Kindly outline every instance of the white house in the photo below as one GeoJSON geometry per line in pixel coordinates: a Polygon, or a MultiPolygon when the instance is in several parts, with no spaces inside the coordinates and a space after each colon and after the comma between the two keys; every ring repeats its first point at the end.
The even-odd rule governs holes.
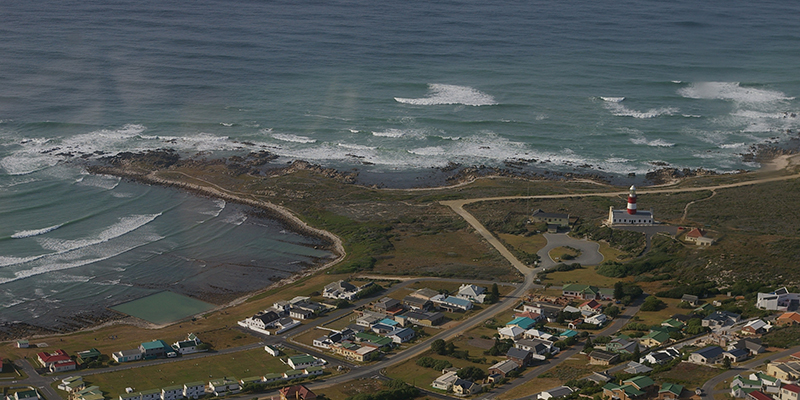
{"type": "Polygon", "coordinates": [[[434,380],[431,385],[433,387],[440,390],[449,391],[452,387],[452,386],[458,378],[456,371],[449,371],[434,380]]]}
{"type": "Polygon", "coordinates": [[[536,397],[540,400],[545,400],[553,398],[558,398],[566,396],[572,393],[573,391],[572,389],[566,386],[561,386],[549,390],[543,391],[536,397]]]}
{"type": "Polygon", "coordinates": [[[183,384],[183,396],[189,399],[197,399],[205,395],[205,382],[191,382],[183,384]]]}
{"type": "Polygon", "coordinates": [[[505,326],[497,329],[501,339],[510,339],[515,340],[519,339],[523,335],[526,330],[519,327],[515,325],[511,325],[509,326],[505,326]]]}
{"type": "Polygon", "coordinates": [[[355,297],[358,292],[358,288],[355,286],[343,280],[331,283],[326,285],[323,291],[323,297],[327,298],[348,300],[352,301],[355,297]]]}
{"type": "Polygon", "coordinates": [[[599,326],[607,322],[608,321],[608,317],[604,314],[597,314],[585,319],[584,322],[587,323],[599,326]]]}
{"type": "Polygon", "coordinates": [[[459,289],[456,297],[462,298],[470,301],[476,303],[483,303],[485,299],[486,295],[485,296],[486,289],[483,287],[479,287],[475,285],[469,284],[463,284],[459,289]]]}
{"type": "Polygon", "coordinates": [[[758,293],[757,296],[756,307],[760,309],[782,311],[788,311],[796,309],[800,306],[800,294],[794,293],[789,293],[787,289],[784,287],[769,293],[758,293]]]}

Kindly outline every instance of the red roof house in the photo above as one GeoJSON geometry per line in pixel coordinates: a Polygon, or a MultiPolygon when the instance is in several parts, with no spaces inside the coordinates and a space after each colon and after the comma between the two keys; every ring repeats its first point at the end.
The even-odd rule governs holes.
{"type": "Polygon", "coordinates": [[[295,386],[284,387],[279,390],[282,400],[307,400],[316,399],[317,397],[314,393],[303,385],[293,385],[295,386]]]}
{"type": "Polygon", "coordinates": [[[53,364],[60,361],[67,361],[71,360],[67,353],[61,349],[57,349],[52,353],[43,352],[37,353],[38,361],[39,359],[40,364],[49,369],[51,366],[53,364]]]}

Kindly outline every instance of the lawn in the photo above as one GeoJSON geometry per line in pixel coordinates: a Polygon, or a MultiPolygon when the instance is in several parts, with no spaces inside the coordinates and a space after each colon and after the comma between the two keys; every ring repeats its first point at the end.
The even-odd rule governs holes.
{"type": "Polygon", "coordinates": [[[195,381],[207,381],[211,379],[225,377],[233,377],[239,379],[252,376],[257,376],[273,372],[280,373],[292,369],[279,360],[299,353],[289,349],[281,349],[286,353],[280,357],[272,357],[261,348],[251,350],[193,360],[182,360],[169,363],[86,376],[85,381],[91,385],[100,386],[103,391],[112,398],[124,393],[126,387],[132,387],[138,391],[158,388],[195,381]]]}

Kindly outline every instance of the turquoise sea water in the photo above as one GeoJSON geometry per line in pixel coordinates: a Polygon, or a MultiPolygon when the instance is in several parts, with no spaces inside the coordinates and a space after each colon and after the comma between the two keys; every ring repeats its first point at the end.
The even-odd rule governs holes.
{"type": "Polygon", "coordinates": [[[473,1],[408,2],[385,4],[364,1],[298,2],[207,1],[189,2],[133,1],[109,3],[82,1],[0,4],[0,199],[0,323],[19,321],[45,325],[90,307],[102,307],[171,287],[186,294],[209,289],[208,277],[197,271],[227,272],[226,281],[262,283],[327,254],[314,250],[309,240],[283,231],[280,226],[248,216],[245,209],[164,189],[130,184],[115,178],[89,176],[70,159],[168,147],[186,154],[268,150],[282,157],[277,163],[300,159],[344,169],[356,168],[374,174],[424,174],[448,163],[499,165],[515,159],[558,171],[595,170],[622,176],[645,173],[661,165],[729,171],[758,168],[740,157],[754,144],[784,142],[798,136],[799,120],[800,4],[789,2],[662,2],[514,1],[501,4],[473,1]],[[248,267],[262,280],[235,279],[248,267]]]}

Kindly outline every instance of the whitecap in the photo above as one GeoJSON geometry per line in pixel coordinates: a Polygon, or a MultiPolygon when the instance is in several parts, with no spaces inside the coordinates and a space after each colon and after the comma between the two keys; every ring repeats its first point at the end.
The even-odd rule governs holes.
{"type": "Polygon", "coordinates": [[[599,97],[604,101],[613,103],[617,103],[621,102],[625,100],[625,97],[601,97],[603,96],[599,97]]]}
{"type": "Polygon", "coordinates": [[[394,97],[395,101],[406,104],[419,105],[447,105],[458,104],[472,106],[484,106],[497,104],[493,96],[489,95],[471,87],[445,84],[428,84],[429,92],[426,97],[418,99],[394,97]]]}
{"type": "Polygon", "coordinates": [[[612,112],[613,115],[618,116],[631,117],[639,119],[647,119],[657,117],[663,115],[672,115],[678,111],[678,108],[668,107],[663,107],[642,112],[630,109],[619,102],[611,102],[607,101],[603,103],[605,108],[612,112]]]}
{"type": "Polygon", "coordinates": [[[747,144],[743,142],[738,142],[740,143],[720,144],[718,147],[722,149],[739,149],[747,147],[747,144]]]}
{"type": "Polygon", "coordinates": [[[220,125],[227,127],[231,127],[235,124],[234,123],[230,123],[220,122],[220,125]]]}
{"type": "Polygon", "coordinates": [[[641,144],[653,147],[672,147],[676,144],[670,143],[662,139],[657,139],[650,141],[643,137],[636,137],[634,138],[630,138],[631,143],[636,144],[641,144]]]}
{"type": "Polygon", "coordinates": [[[274,134],[271,136],[275,139],[288,142],[301,143],[308,144],[317,142],[317,140],[315,139],[303,136],[288,134],[274,134]]]}
{"type": "Polygon", "coordinates": [[[55,225],[48,227],[39,229],[19,231],[10,236],[15,239],[26,238],[34,236],[42,235],[57,229],[63,225],[62,224],[55,225]]]}
{"type": "Polygon", "coordinates": [[[357,150],[375,150],[376,148],[374,147],[362,145],[355,144],[337,143],[338,146],[341,147],[348,149],[357,150]]]}
{"type": "Polygon", "coordinates": [[[434,156],[445,155],[448,153],[442,147],[437,146],[429,147],[405,150],[409,153],[422,156],[434,156]]]}
{"type": "Polygon", "coordinates": [[[244,213],[238,212],[228,216],[222,220],[222,222],[238,226],[245,222],[246,221],[248,217],[244,213]]]}
{"type": "Polygon", "coordinates": [[[686,98],[699,99],[715,99],[732,101],[742,103],[763,103],[794,99],[794,97],[789,97],[780,91],[747,87],[742,87],[739,82],[700,82],[693,83],[686,87],[679,89],[677,93],[686,98]]]}

